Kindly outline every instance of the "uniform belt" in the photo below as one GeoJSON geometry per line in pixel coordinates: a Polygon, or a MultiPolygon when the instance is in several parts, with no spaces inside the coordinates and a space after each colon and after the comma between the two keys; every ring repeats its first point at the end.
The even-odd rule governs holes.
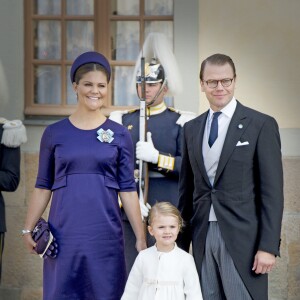
{"type": "Polygon", "coordinates": [[[158,172],[150,171],[149,170],[148,176],[149,174],[149,178],[163,178],[166,177],[162,174],[158,172]]]}

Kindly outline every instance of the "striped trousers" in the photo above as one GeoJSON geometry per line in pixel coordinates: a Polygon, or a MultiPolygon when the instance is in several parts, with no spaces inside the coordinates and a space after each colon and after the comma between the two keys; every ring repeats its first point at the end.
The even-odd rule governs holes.
{"type": "Polygon", "coordinates": [[[205,249],[205,253],[201,270],[201,285],[203,297],[204,300],[250,300],[252,299],[241,278],[226,247],[217,222],[210,222],[207,235],[205,249]]]}

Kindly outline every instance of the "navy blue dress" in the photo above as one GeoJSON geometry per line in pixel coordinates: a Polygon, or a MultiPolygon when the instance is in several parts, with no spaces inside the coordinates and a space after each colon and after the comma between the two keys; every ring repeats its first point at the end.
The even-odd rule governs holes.
{"type": "Polygon", "coordinates": [[[126,277],[123,235],[120,208],[118,202],[118,191],[128,192],[137,190],[133,175],[133,147],[130,135],[126,128],[110,120],[106,120],[100,127],[92,130],[81,130],[74,126],[68,118],[46,127],[41,142],[39,167],[36,188],[50,189],[53,193],[49,217],[50,227],[59,245],[59,252],[56,259],[44,259],[44,299],[50,300],[57,299],[119,300],[124,290],[126,277]],[[105,131],[109,129],[114,133],[112,143],[99,141],[97,131],[101,128],[105,131]]]}

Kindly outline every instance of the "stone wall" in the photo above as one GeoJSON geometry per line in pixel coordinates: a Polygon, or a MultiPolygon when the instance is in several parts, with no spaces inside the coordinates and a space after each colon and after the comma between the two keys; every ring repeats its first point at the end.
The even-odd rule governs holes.
{"type": "Polygon", "coordinates": [[[270,275],[270,299],[275,300],[294,300],[299,299],[300,291],[300,158],[284,158],[283,164],[284,166],[284,180],[285,188],[284,186],[285,203],[282,228],[281,254],[281,258],[278,259],[276,269],[270,275]]]}
{"type": "MultiPolygon", "coordinates": [[[[38,153],[22,153],[22,178],[18,190],[13,193],[5,193],[6,210],[8,231],[6,235],[3,263],[2,285],[0,287],[0,300],[38,300],[42,299],[42,260],[37,256],[28,254],[24,247],[20,233],[21,228],[22,230],[27,209],[27,205],[35,182],[38,162],[38,153]]],[[[277,261],[277,266],[270,275],[269,286],[270,300],[294,300],[299,299],[300,291],[300,203],[299,199],[300,191],[300,157],[294,158],[284,157],[285,199],[285,207],[283,219],[281,253],[281,257],[277,261]]]]}

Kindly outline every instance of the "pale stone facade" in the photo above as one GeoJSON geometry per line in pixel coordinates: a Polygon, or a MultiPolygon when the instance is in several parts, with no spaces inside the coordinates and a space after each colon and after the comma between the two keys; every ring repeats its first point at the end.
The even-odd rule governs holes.
{"type": "MultiPolygon", "coordinates": [[[[5,193],[6,209],[8,231],[6,235],[3,268],[3,275],[2,284],[0,288],[0,300],[38,300],[42,299],[42,260],[37,256],[28,254],[25,249],[20,234],[23,225],[28,203],[35,181],[38,163],[38,153],[22,153],[22,175],[20,185],[17,191],[13,193],[5,193]]],[[[281,253],[281,257],[277,261],[277,265],[274,271],[270,274],[269,287],[270,300],[294,300],[299,299],[300,291],[300,205],[299,197],[300,193],[300,158],[296,157],[290,158],[285,156],[284,160],[285,198],[285,206],[283,219],[281,253]]]]}

